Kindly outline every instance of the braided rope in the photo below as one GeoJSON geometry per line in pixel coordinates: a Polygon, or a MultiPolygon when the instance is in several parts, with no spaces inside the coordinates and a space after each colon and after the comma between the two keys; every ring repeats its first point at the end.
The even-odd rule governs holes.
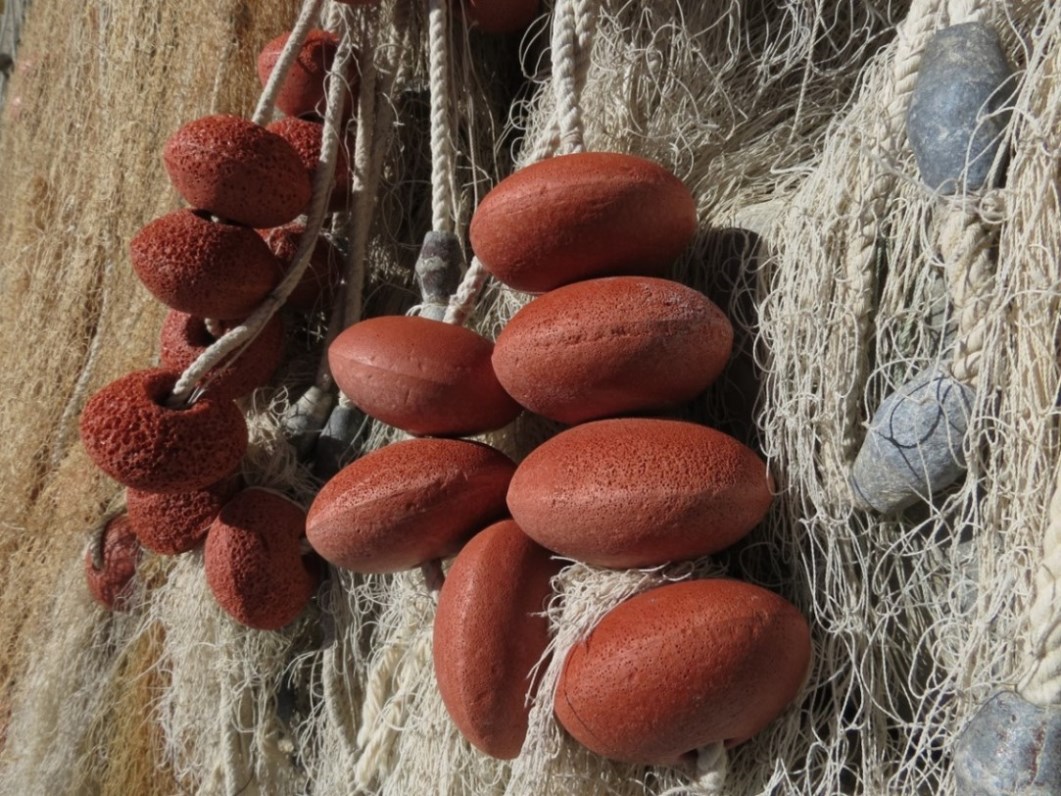
{"type": "Polygon", "coordinates": [[[251,120],[256,124],[263,125],[271,117],[277,96],[288,73],[293,65],[304,42],[318,15],[323,0],[304,0],[299,16],[259,98],[251,120]]]}
{"type": "Polygon", "coordinates": [[[982,222],[977,212],[964,203],[957,203],[944,210],[940,231],[940,249],[944,264],[944,271],[957,321],[956,348],[951,368],[952,375],[960,381],[975,386],[978,379],[980,361],[990,315],[990,308],[995,269],[991,251],[995,236],[982,222]]]}
{"type": "MultiPolygon", "coordinates": [[[[561,153],[582,151],[584,134],[581,101],[580,60],[588,60],[588,53],[583,54],[579,38],[577,5],[584,5],[576,0],[557,0],[554,10],[551,44],[552,52],[552,71],[553,91],[556,99],[559,130],[559,149],[561,153]]],[[[584,28],[589,24],[583,21],[584,28]]]]}
{"type": "Polygon", "coordinates": [[[850,387],[845,392],[839,449],[844,460],[849,464],[861,442],[861,424],[855,421],[861,414],[862,389],[856,389],[867,368],[864,344],[870,333],[872,304],[876,287],[877,241],[889,197],[898,178],[890,172],[880,173],[875,164],[889,152],[901,149],[905,128],[905,118],[925,47],[936,27],[940,0],[915,0],[897,32],[897,45],[893,60],[891,89],[883,100],[884,112],[870,132],[870,146],[877,157],[862,160],[855,186],[865,186],[861,193],[853,197],[857,210],[847,234],[848,243],[843,258],[845,273],[839,287],[840,301],[854,320],[857,344],[850,346],[851,357],[856,357],[847,370],[851,375],[850,387]]]}
{"type": "MultiPolygon", "coordinates": [[[[1030,639],[1027,654],[1029,669],[1019,686],[1020,696],[1037,705],[1061,706],[1061,458],[1055,463],[1054,482],[1042,544],[1042,558],[1034,574],[1034,595],[1029,610],[1030,639]]],[[[1037,217],[1049,207],[1056,213],[1058,205],[1056,193],[1045,203],[1035,191],[1028,191],[1024,186],[1036,186],[1041,189],[1054,184],[1061,155],[1061,110],[1055,105],[1048,105],[1048,94],[1043,94],[1032,111],[1041,130],[1050,131],[1038,142],[1033,135],[1015,155],[1010,172],[1010,185],[1017,185],[1023,203],[1016,215],[1024,218],[1024,224],[1038,230],[1050,229],[1037,217]]],[[[1061,240],[1040,238],[1030,242],[1038,251],[1029,264],[1041,289],[1053,298],[1049,305],[1057,317],[1057,286],[1061,280],[1061,240]]],[[[1061,46],[1057,46],[1055,36],[1055,45],[1049,56],[1049,73],[1061,74],[1061,46]]],[[[1046,402],[1056,395],[1057,381],[1039,387],[1046,402]]],[[[1055,358],[1052,373],[1056,381],[1058,373],[1055,358]]],[[[1055,320],[1055,341],[1059,328],[1055,320]]]]}
{"type": "MultiPolygon", "coordinates": [[[[393,679],[394,690],[382,690],[372,695],[372,715],[363,710],[362,729],[367,727],[373,731],[368,734],[359,733],[358,741],[362,748],[353,775],[354,787],[360,790],[367,790],[369,786],[378,776],[392,750],[400,732],[399,721],[420,682],[421,672],[431,664],[431,633],[421,632],[415,641],[392,646],[382,662],[380,684],[385,689],[393,679]],[[372,718],[372,724],[366,724],[366,717],[372,718]],[[410,660],[404,660],[408,654],[410,660]]],[[[366,692],[366,707],[370,701],[366,692]]]]}
{"type": "Polygon", "coordinates": [[[987,15],[987,8],[989,4],[986,0],[947,0],[947,12],[951,25],[967,22],[979,21],[987,15]]]}
{"type": "MultiPolygon", "coordinates": [[[[558,0],[554,6],[551,39],[553,72],[552,87],[556,102],[557,114],[548,134],[540,146],[531,152],[528,163],[539,161],[555,154],[581,152],[584,148],[584,128],[581,105],[581,92],[590,68],[593,42],[598,12],[597,0],[558,0]]],[[[444,319],[446,323],[465,324],[490,275],[478,258],[474,258],[450,302],[444,319]]]]}
{"type": "Polygon", "coordinates": [[[471,314],[480,293],[489,277],[489,273],[477,257],[473,257],[472,261],[456,291],[450,299],[444,318],[445,323],[463,325],[471,314]]]}
{"type": "Polygon", "coordinates": [[[455,161],[451,131],[450,93],[451,83],[449,56],[449,30],[447,14],[448,0],[428,0],[430,115],[430,145],[432,156],[432,200],[433,230],[452,233],[454,229],[454,190],[455,161]]]}
{"type": "Polygon", "coordinates": [[[170,403],[176,405],[186,402],[198,385],[216,365],[231,355],[237,356],[256,336],[283,304],[301,279],[308,264],[322,226],[334,174],[344,106],[346,82],[345,76],[353,55],[348,26],[344,23],[338,51],[328,77],[328,102],[323,128],[320,159],[313,178],[313,188],[305,231],[301,237],[291,267],[281,282],[244,322],[223,335],[191,364],[180,377],[174,387],[170,403]]]}

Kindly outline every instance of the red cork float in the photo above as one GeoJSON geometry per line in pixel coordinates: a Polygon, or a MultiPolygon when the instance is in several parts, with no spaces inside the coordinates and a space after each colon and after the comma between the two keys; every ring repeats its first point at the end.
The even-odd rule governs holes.
{"type": "Polygon", "coordinates": [[[672,281],[648,277],[610,277],[575,283],[542,295],[521,309],[500,332],[491,361],[504,389],[522,405],[543,416],[569,424],[680,404],[693,398],[718,377],[732,352],[733,326],[718,307],[698,291],[672,281]]]}
{"type": "MultiPolygon", "coordinates": [[[[323,30],[316,29],[309,31],[276,96],[276,106],[287,115],[294,117],[312,114],[323,117],[326,107],[326,76],[334,60],[339,44],[338,38],[333,34],[323,30]]],[[[260,53],[257,62],[257,71],[261,84],[265,86],[291,34],[287,32],[268,42],[260,53]]]]}
{"type": "Polygon", "coordinates": [[[144,491],[173,493],[202,489],[230,475],[237,469],[247,447],[247,428],[242,414],[234,403],[205,396],[187,408],[170,408],[165,405],[179,374],[163,369],[135,371],[105,386],[88,400],[80,418],[80,434],[87,453],[98,467],[123,485],[144,491]]]}
{"type": "MultiPolygon", "coordinates": [[[[295,310],[306,313],[315,311],[329,305],[340,281],[340,255],[325,238],[318,238],[306,269],[287,300],[287,305],[295,310]]],[[[297,222],[284,226],[258,231],[286,273],[293,263],[305,226],[297,222]]]]}
{"type": "Polygon", "coordinates": [[[662,275],[693,239],[697,226],[696,209],[692,195],[679,179],[655,163],[638,157],[614,153],[590,152],[555,157],[527,166],[499,183],[480,203],[470,224],[470,238],[473,250],[485,267],[501,282],[521,291],[542,292],[576,281],[604,275],[662,275]]]}
{"type": "Polygon", "coordinates": [[[122,514],[109,519],[102,532],[99,555],[101,567],[97,570],[92,549],[86,551],[84,558],[84,570],[89,591],[100,604],[109,609],[119,611],[126,607],[133,590],[132,580],[142,551],[127,516],[122,514]]]}
{"type": "Polygon", "coordinates": [[[761,521],[772,503],[771,482],[764,462],[746,446],[719,431],[695,424],[668,420],[627,418],[595,421],[562,432],[531,452],[518,467],[508,491],[510,513],[527,535],[551,551],[597,566],[614,568],[645,567],[694,558],[716,552],[736,542],[761,521]]]}
{"type": "MultiPolygon", "coordinates": [[[[266,324],[255,339],[237,356],[230,356],[209,372],[204,382],[205,393],[219,400],[239,398],[268,383],[281,362],[284,348],[284,330],[282,318],[275,314],[266,324]]],[[[175,371],[184,371],[217,340],[208,330],[202,318],[172,310],[164,319],[160,336],[162,366],[175,371]]],[[[223,331],[227,332],[239,323],[221,323],[223,331]]]]}
{"type": "Polygon", "coordinates": [[[324,486],[309,509],[306,535],[313,549],[332,564],[357,572],[384,573],[413,568],[424,562],[454,554],[473,533],[505,515],[505,492],[516,465],[504,454],[486,445],[470,441],[441,439],[414,439],[396,443],[370,453],[345,467],[324,486]]]}
{"type": "Polygon", "coordinates": [[[239,224],[261,228],[277,226],[287,223],[304,211],[311,197],[311,181],[298,155],[286,140],[243,118],[229,115],[214,115],[192,121],[180,128],[166,143],[163,154],[165,165],[174,186],[190,205],[239,224]]]}
{"type": "Polygon", "coordinates": [[[473,28],[489,34],[505,34],[524,30],[538,14],[540,6],[539,0],[467,0],[462,4],[454,0],[453,6],[463,7],[466,22],[473,28]]]}
{"type": "Polygon", "coordinates": [[[499,384],[491,364],[492,343],[472,331],[460,326],[414,316],[384,316],[363,321],[350,327],[337,337],[328,349],[329,365],[335,381],[352,402],[372,417],[415,435],[460,436],[480,433],[502,427],[512,421],[522,410],[499,384]]]}
{"type": "Polygon", "coordinates": [[[560,565],[549,553],[527,537],[512,520],[501,521],[472,538],[456,557],[440,591],[433,634],[433,660],[439,691],[450,716],[463,735],[480,750],[498,759],[512,759],[518,755],[527,732],[529,711],[525,696],[537,686],[531,681],[532,671],[545,652],[549,640],[548,621],[542,614],[551,595],[551,578],[560,571],[560,565]]]}
{"type": "Polygon", "coordinates": [[[177,555],[194,549],[205,537],[208,529],[223,507],[239,490],[239,478],[232,477],[200,490],[170,494],[153,493],[130,489],[126,491],[127,511],[132,528],[143,547],[161,555],[177,555]]]}
{"type": "Polygon", "coordinates": [[[318,575],[304,562],[300,552],[300,541],[305,525],[305,514],[301,507],[279,494],[260,488],[250,488],[241,492],[228,502],[209,528],[204,551],[204,565],[207,582],[219,605],[238,622],[258,630],[277,630],[294,620],[308,604],[318,585],[318,575]]]}
{"type": "MultiPolygon", "coordinates": [[[[319,164],[322,143],[323,125],[319,122],[295,118],[285,118],[267,125],[266,129],[287,141],[298,154],[303,165],[311,179],[319,164]]],[[[351,177],[348,156],[342,145],[336,150],[335,180],[329,202],[329,209],[338,210],[345,206],[349,200],[351,188],[351,177]]]]}
{"type": "Polygon", "coordinates": [[[808,671],[811,649],[808,625],[797,609],[781,597],[759,587],[733,580],[703,580],[668,585],[637,595],[609,612],[584,641],[573,648],[565,661],[554,705],[558,721],[575,739],[594,752],[617,761],[653,765],[672,765],[689,761],[689,755],[701,747],[720,742],[732,745],[745,741],[770,723],[796,696],[808,671]]]}
{"type": "Polygon", "coordinates": [[[210,220],[201,214],[185,209],[168,214],[153,221],[140,230],[130,243],[131,263],[140,280],[157,299],[171,308],[203,318],[238,319],[247,317],[280,281],[283,273],[280,264],[253,229],[210,220]]]}

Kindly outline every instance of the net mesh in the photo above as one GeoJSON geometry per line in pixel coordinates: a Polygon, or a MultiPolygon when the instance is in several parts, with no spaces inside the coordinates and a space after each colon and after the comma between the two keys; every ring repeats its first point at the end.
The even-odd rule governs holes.
{"type": "MultiPolygon", "coordinates": [[[[952,741],[987,695],[1025,675],[1033,631],[1027,622],[1057,468],[1059,202],[1061,6],[1040,3],[852,2],[601,2],[581,99],[586,149],[627,151],[657,160],[683,178],[697,199],[700,232],[673,272],[720,304],[735,324],[735,355],[721,379],[681,415],[720,428],[764,453],[779,488],[768,519],[739,545],[707,560],[650,571],[608,572],[577,564],[562,571],[548,613],[554,639],[522,756],[509,764],[492,761],[470,748],[448,720],[434,684],[430,655],[434,602],[419,573],[366,577],[334,572],[310,610],[279,634],[236,627],[211,601],[198,555],[145,561],[132,611],[110,616],[91,605],[80,574],[83,535],[113,498],[116,487],[93,470],[76,439],[76,417],[86,393],[152,360],[162,310],[135,281],[124,248],[139,226],[177,205],[158,158],[164,138],[189,118],[221,110],[249,113],[256,97],[253,63],[259,47],[295,20],[295,0],[164,4],[146,14],[141,4],[121,0],[70,9],[32,5],[0,124],[0,296],[3,465],[0,618],[0,790],[13,792],[511,794],[714,792],[703,772],[620,766],[583,751],[557,728],[549,707],[562,656],[612,605],[664,581],[723,573],[766,586],[794,602],[810,620],[814,649],[812,669],[798,701],[754,739],[728,753],[723,793],[952,793],[952,741]],[[902,122],[924,45],[933,31],[973,12],[996,25],[1018,77],[1005,182],[975,219],[997,243],[979,336],[978,385],[966,441],[967,477],[933,502],[884,519],[853,508],[848,474],[868,419],[883,397],[926,367],[953,360],[960,318],[944,267],[944,222],[953,206],[921,185],[902,122]]],[[[523,36],[497,40],[455,29],[451,53],[458,230],[493,182],[550,147],[557,121],[550,79],[548,7],[523,36]]],[[[376,36],[396,125],[387,132],[367,253],[366,313],[399,313],[417,303],[411,268],[431,215],[425,4],[384,4],[376,36]]],[[[295,331],[279,385],[245,404],[253,436],[246,478],[309,499],[318,484],[282,438],[280,417],[312,377],[323,331],[311,323],[295,331]]],[[[472,324],[493,336],[529,297],[491,283],[479,302],[472,324]]],[[[525,417],[488,441],[519,458],[557,429],[525,417]]],[[[367,451],[397,438],[393,430],[370,425],[359,444],[367,451]]]]}

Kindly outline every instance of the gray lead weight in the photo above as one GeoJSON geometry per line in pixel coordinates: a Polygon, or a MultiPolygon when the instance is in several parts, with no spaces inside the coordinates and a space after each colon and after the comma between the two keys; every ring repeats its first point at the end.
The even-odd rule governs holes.
{"type": "Polygon", "coordinates": [[[434,230],[426,233],[415,269],[416,277],[423,300],[420,316],[435,320],[442,320],[445,314],[449,297],[456,289],[460,281],[463,259],[459,239],[453,234],[434,230]]]}
{"type": "Polygon", "coordinates": [[[904,508],[953,483],[966,468],[962,447],[974,394],[971,388],[955,380],[941,368],[936,367],[923,372],[884,399],[873,418],[851,473],[851,485],[860,507],[886,513],[904,508]]]}
{"type": "Polygon", "coordinates": [[[365,422],[365,415],[357,408],[340,404],[333,409],[316,443],[314,454],[314,474],[324,480],[328,480],[354,458],[355,452],[354,443],[365,422]]]}
{"type": "Polygon", "coordinates": [[[962,796],[1058,796],[1061,792],[1061,706],[1042,707],[1029,703],[1015,693],[1006,691],[996,694],[981,707],[956,742],[954,766],[958,794],[962,796]]]}
{"type": "Polygon", "coordinates": [[[907,131],[922,179],[928,187],[946,194],[957,193],[962,186],[969,191],[977,191],[988,183],[1009,115],[1008,110],[1015,81],[995,29],[982,22],[970,22],[941,29],[929,40],[922,57],[908,112],[907,131]]]}

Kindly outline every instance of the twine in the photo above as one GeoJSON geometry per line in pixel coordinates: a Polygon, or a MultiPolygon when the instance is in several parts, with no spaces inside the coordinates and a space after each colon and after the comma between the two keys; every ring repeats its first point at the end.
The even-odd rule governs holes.
{"type": "Polygon", "coordinates": [[[340,44],[328,77],[328,99],[323,128],[320,158],[313,177],[313,188],[305,230],[301,237],[290,268],[281,282],[254,312],[241,324],[223,335],[192,363],[180,377],[174,387],[170,405],[179,405],[187,401],[198,383],[217,365],[231,354],[237,356],[256,336],[283,304],[302,278],[321,230],[335,169],[346,90],[346,72],[352,59],[352,50],[346,16],[343,19],[340,44]]]}
{"type": "Polygon", "coordinates": [[[323,0],[305,0],[298,18],[264,87],[252,117],[254,124],[264,125],[272,115],[277,96],[317,16],[323,0]]]}

